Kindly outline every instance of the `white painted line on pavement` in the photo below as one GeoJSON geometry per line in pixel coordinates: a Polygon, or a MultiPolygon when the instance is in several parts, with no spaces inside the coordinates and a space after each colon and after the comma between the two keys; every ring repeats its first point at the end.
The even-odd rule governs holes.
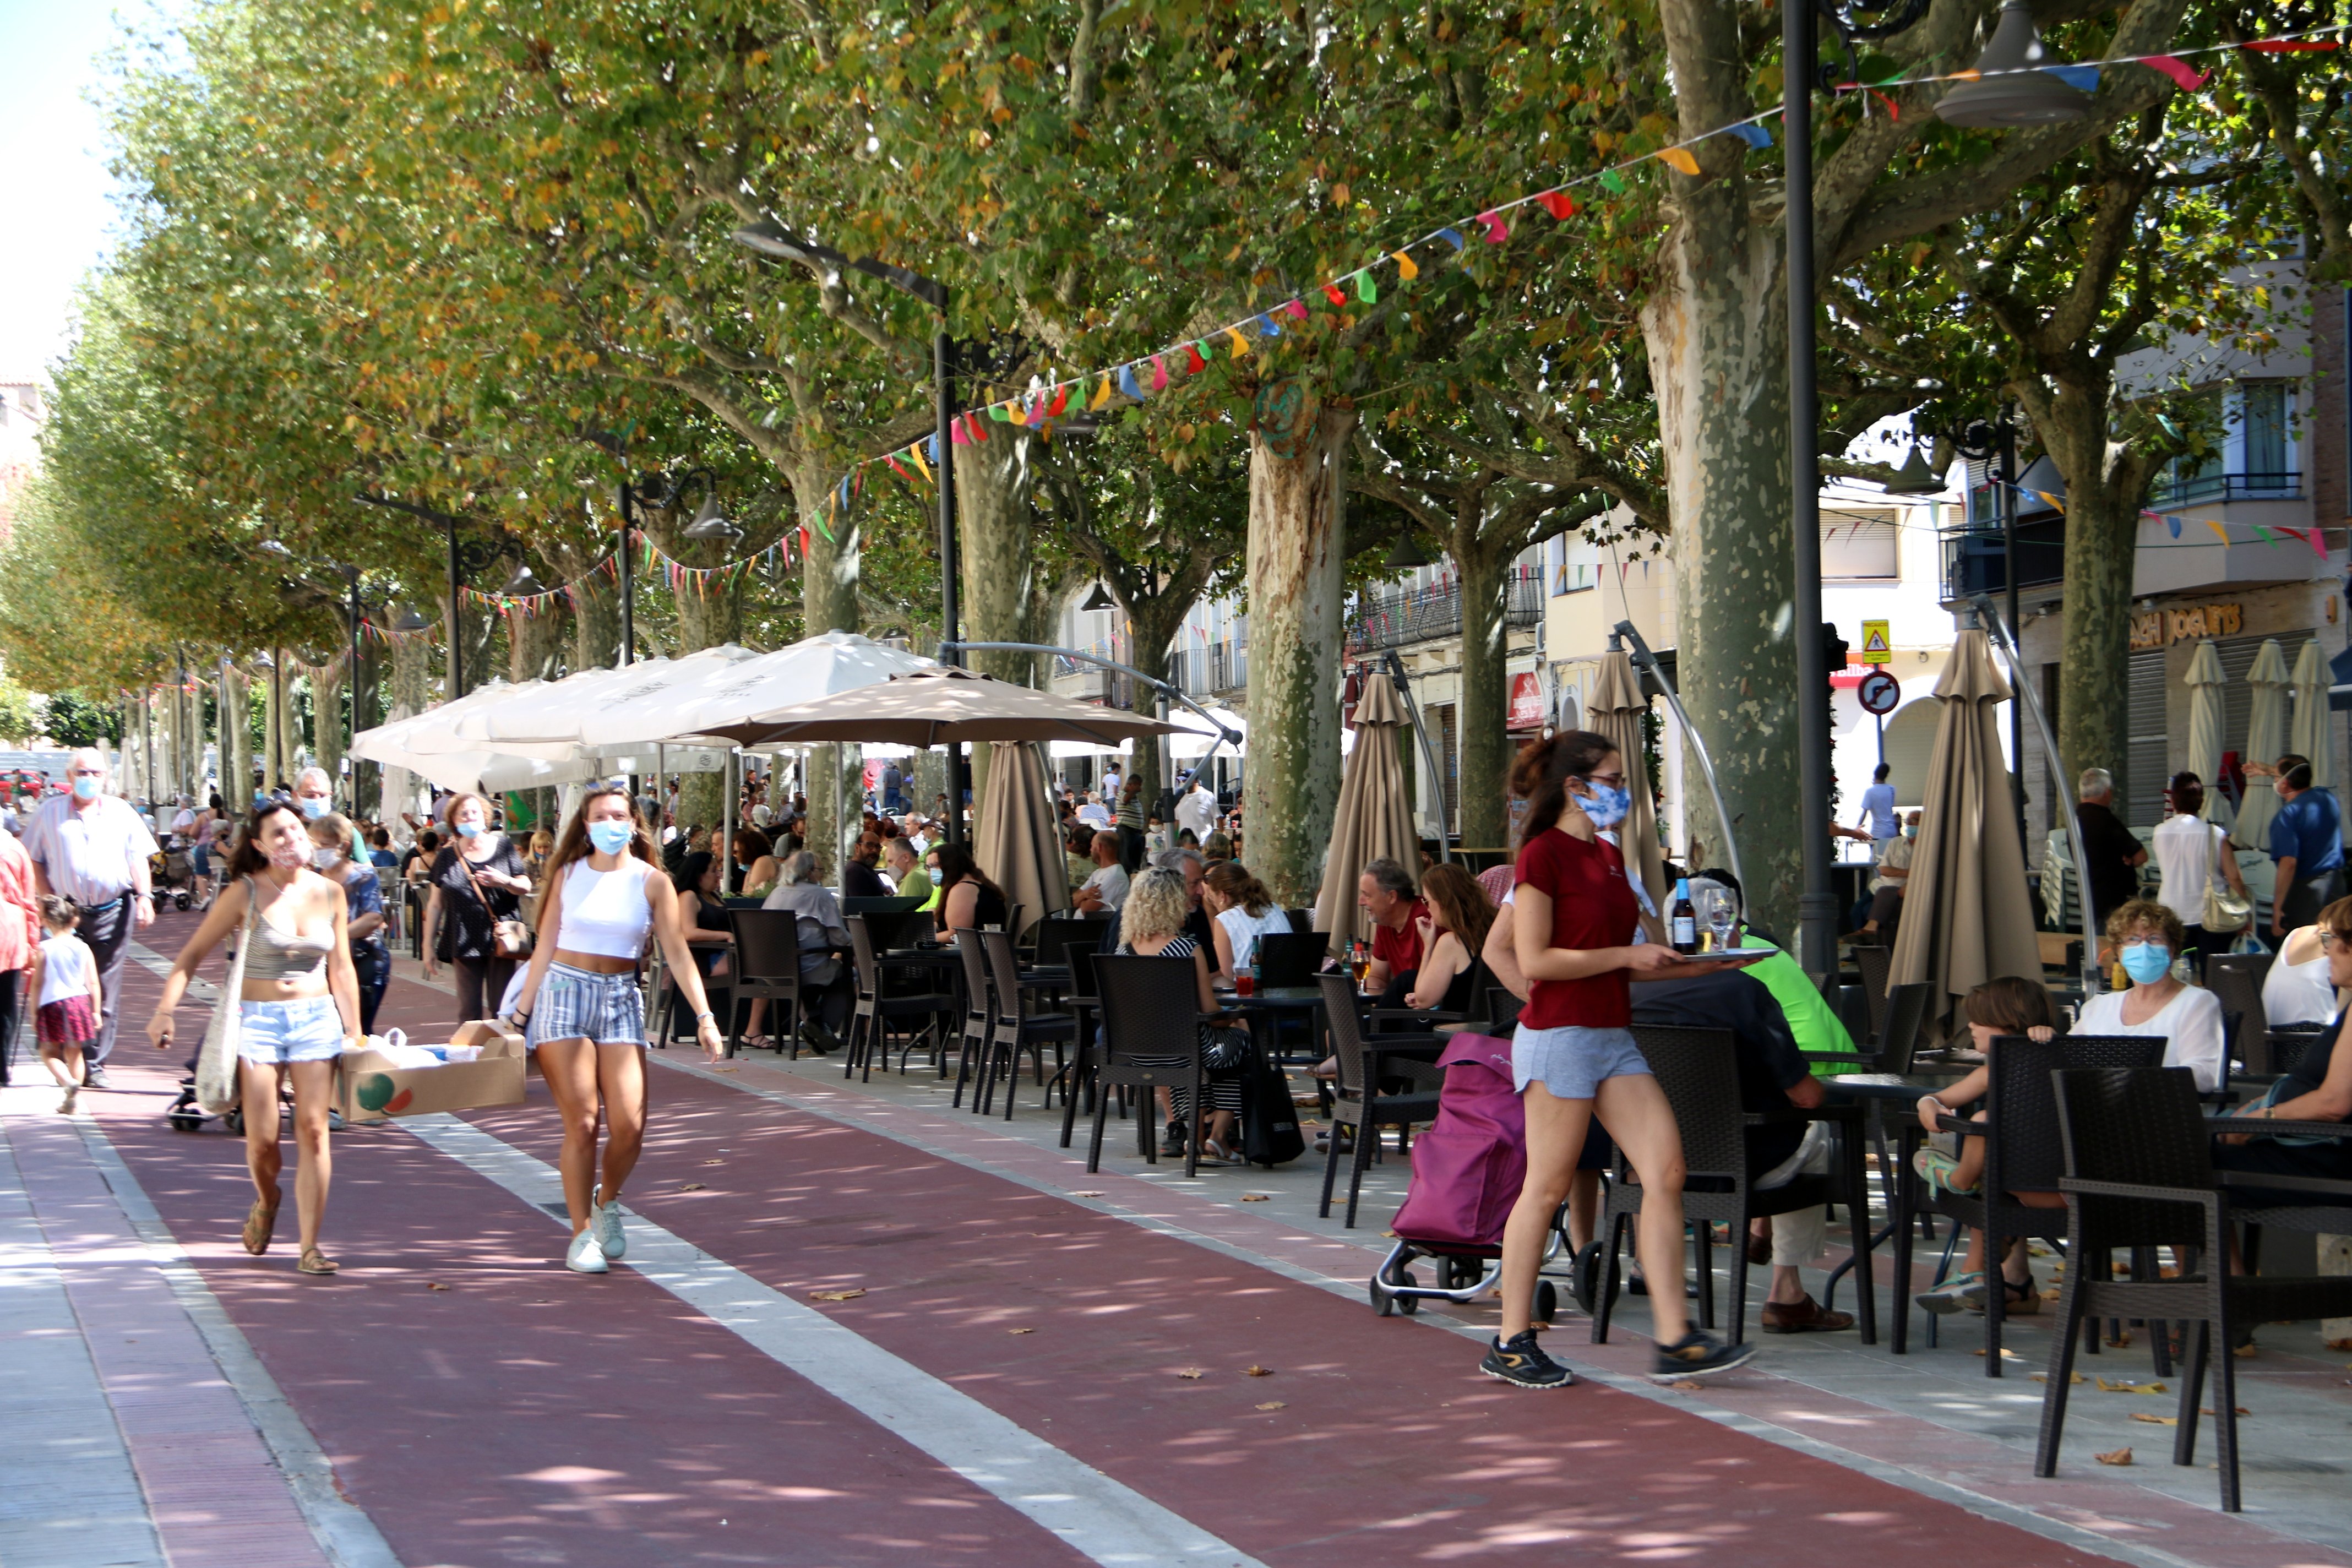
{"type": "MultiPolygon", "coordinates": [[[[829,1318],[632,1213],[625,1265],[865,1416],[890,1430],[1106,1568],[1264,1568],[1255,1559],[829,1318]]],[[[560,1179],[554,1168],[457,1117],[437,1114],[403,1118],[397,1122],[431,1146],[543,1211],[562,1205],[560,1179]]]]}

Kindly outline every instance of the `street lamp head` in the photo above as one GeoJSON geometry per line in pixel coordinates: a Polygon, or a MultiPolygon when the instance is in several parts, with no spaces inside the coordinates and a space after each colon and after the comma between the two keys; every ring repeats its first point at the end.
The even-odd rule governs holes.
{"type": "Polygon", "coordinates": [[[294,558],[294,552],[280,541],[274,539],[267,539],[260,542],[257,547],[260,551],[290,560],[294,558]]]}
{"type": "Polygon", "coordinates": [[[691,540],[730,542],[743,537],[743,531],[729,521],[721,515],[715,495],[706,495],[692,521],[682,531],[682,537],[691,540]]]}
{"type": "Polygon", "coordinates": [[[1943,480],[1928,463],[1923,448],[1916,443],[1894,479],[1884,487],[1886,494],[1906,496],[1937,494],[1944,489],[1943,480]]]}
{"type": "Polygon", "coordinates": [[[1385,561],[1386,569],[1394,572],[1402,572],[1433,564],[1432,560],[1423,549],[1415,533],[1408,529],[1401,534],[1385,561]]]}
{"type": "Polygon", "coordinates": [[[1975,65],[1979,79],[1961,83],[1937,104],[1937,115],[1948,123],[1972,128],[1995,129],[2042,126],[2082,121],[2092,113],[2092,98],[2059,78],[2048,58],[2025,0],[2003,0],[1991,39],[1975,65]]]}
{"type": "Polygon", "coordinates": [[[1084,611],[1091,612],[1116,609],[1116,601],[1108,595],[1106,585],[1098,579],[1094,584],[1091,594],[1079,608],[1084,611]]]}
{"type": "Polygon", "coordinates": [[[394,631],[404,634],[411,634],[427,629],[432,625],[421,616],[413,605],[404,607],[394,626],[394,631]]]}
{"type": "Polygon", "coordinates": [[[527,563],[521,563],[504,586],[502,593],[510,596],[535,595],[545,591],[527,563]]]}

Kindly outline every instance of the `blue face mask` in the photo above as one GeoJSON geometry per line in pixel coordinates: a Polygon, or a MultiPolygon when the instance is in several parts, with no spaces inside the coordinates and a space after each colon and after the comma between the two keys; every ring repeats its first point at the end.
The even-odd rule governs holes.
{"type": "Polygon", "coordinates": [[[1624,818],[1630,809],[1631,791],[1622,786],[1612,786],[1588,780],[1587,784],[1592,792],[1591,795],[1578,797],[1578,804],[1597,828],[1607,829],[1614,826],[1624,818]]]}
{"type": "Polygon", "coordinates": [[[472,822],[460,822],[453,825],[457,834],[462,837],[469,840],[479,836],[484,830],[482,824],[472,822]]]}
{"type": "Polygon", "coordinates": [[[2171,956],[2168,946],[2162,942],[2133,942],[2124,944],[2121,952],[2121,961],[2126,973],[2136,984],[2152,984],[2163,979],[2170,971],[2171,956]]]}
{"type": "Polygon", "coordinates": [[[89,800],[96,798],[101,791],[103,779],[98,775],[78,774],[72,780],[72,792],[77,799],[89,800]]]}
{"type": "Polygon", "coordinates": [[[617,855],[626,849],[634,836],[634,829],[628,822],[604,820],[589,824],[587,834],[593,847],[600,853],[617,855]]]}
{"type": "Polygon", "coordinates": [[[298,797],[298,804],[304,818],[316,821],[326,815],[331,803],[325,797],[298,797]]]}

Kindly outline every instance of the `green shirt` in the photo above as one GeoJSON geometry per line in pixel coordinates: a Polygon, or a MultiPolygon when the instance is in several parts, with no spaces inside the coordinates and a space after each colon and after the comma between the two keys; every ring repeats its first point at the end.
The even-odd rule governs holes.
{"type": "MultiPolygon", "coordinates": [[[[1744,971],[1766,985],[1780,1005],[1801,1051],[1810,1054],[1857,1054],[1852,1037],[1812,980],[1786,951],[1778,951],[1744,971]]],[[[1815,1072],[1821,1078],[1864,1069],[1851,1064],[1826,1064],[1815,1072]]],[[[1764,947],[1771,945],[1751,936],[1743,936],[1743,947],[1764,947]]]]}
{"type": "Polygon", "coordinates": [[[910,869],[898,884],[898,896],[904,898],[915,898],[927,900],[916,908],[927,908],[933,889],[931,880],[923,868],[919,866],[910,869]]]}

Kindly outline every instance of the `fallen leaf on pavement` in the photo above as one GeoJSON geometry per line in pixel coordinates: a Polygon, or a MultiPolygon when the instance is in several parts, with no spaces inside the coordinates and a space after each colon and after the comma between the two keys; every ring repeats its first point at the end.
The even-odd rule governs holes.
{"type": "Polygon", "coordinates": [[[1035,1329],[1032,1327],[1018,1327],[1007,1331],[1013,1335],[1024,1335],[1035,1332],[1035,1329]]]}
{"type": "Polygon", "coordinates": [[[698,1183],[688,1183],[682,1184],[679,1190],[683,1192],[691,1192],[706,1190],[706,1184],[698,1183]]]}
{"type": "Polygon", "coordinates": [[[860,1298],[867,1292],[863,1287],[845,1289],[811,1291],[812,1300],[829,1302],[842,1302],[860,1298]]]}
{"type": "MultiPolygon", "coordinates": [[[[2242,1406],[2236,1406],[2235,1411],[2236,1415],[2246,1416],[2252,1413],[2247,1408],[2242,1406]]],[[[2200,1414],[2209,1416],[2214,1415],[2217,1412],[2211,1407],[2200,1407],[2200,1414]]]]}
{"type": "Polygon", "coordinates": [[[1694,1392],[1702,1391],[1704,1386],[1701,1383],[1696,1380],[1685,1379],[1675,1381],[1668,1385],[1676,1391],[1694,1392]]]}
{"type": "Polygon", "coordinates": [[[716,1066],[709,1070],[724,1073],[730,1073],[738,1071],[737,1068],[730,1066],[716,1066]]]}
{"type": "Polygon", "coordinates": [[[2352,1339],[2336,1339],[2326,1341],[2326,1347],[2332,1351],[2352,1351],[2352,1339]]]}
{"type": "Polygon", "coordinates": [[[1254,1363],[1244,1369],[1244,1374],[1252,1377],[1264,1377],[1273,1375],[1273,1369],[1254,1363]]]}
{"type": "Polygon", "coordinates": [[[433,1291],[448,1291],[451,1288],[445,1283],[436,1282],[427,1282],[426,1289],[433,1291]]]}
{"type": "Polygon", "coordinates": [[[1099,1197],[1105,1194],[1100,1191],[1074,1191],[1071,1195],[1076,1197],[1099,1197]]]}
{"type": "Polygon", "coordinates": [[[2128,1348],[2133,1342],[2133,1335],[2129,1330],[2125,1330],[2116,1336],[2106,1339],[2105,1342],[2110,1348],[2128,1348]]]}
{"type": "Polygon", "coordinates": [[[2101,1464],[2114,1466],[2130,1466],[2134,1460],[2132,1451],[2128,1447],[2109,1452],[2094,1454],[2095,1460],[2101,1464]]]}
{"type": "Polygon", "coordinates": [[[1259,1203],[1270,1201],[1271,1194],[1246,1194],[1242,1195],[1241,1201],[1251,1203],[1259,1203]]]}
{"type": "Polygon", "coordinates": [[[1204,1369],[1197,1368],[1186,1368],[1179,1371],[1177,1374],[1180,1378],[1190,1380],[1199,1380],[1205,1376],[1204,1369]]]}
{"type": "Polygon", "coordinates": [[[2102,1391],[2149,1394],[2163,1394],[2169,1391],[2164,1384],[2156,1382],[2138,1384],[2120,1381],[2112,1382],[2103,1377],[2096,1379],[2097,1385],[2102,1391]]]}
{"type": "Polygon", "coordinates": [[[1279,1410],[1286,1407],[1286,1402],[1280,1401],[1273,1401],[1259,1404],[1255,1407],[1258,1410],[1263,1411],[1279,1410]]]}
{"type": "MultiPolygon", "coordinates": [[[[2089,1380],[2081,1373],[2072,1373],[2069,1379],[2070,1386],[2081,1384],[2089,1380]]],[[[2031,1381],[2047,1383],[2047,1375],[2043,1373],[2033,1373],[2031,1381]]]]}
{"type": "Polygon", "coordinates": [[[2168,1426],[2177,1426],[2179,1421],[2178,1416],[2164,1416],[2147,1412],[2135,1411],[2131,1413],[2130,1418],[2143,1423],[2168,1426]]]}
{"type": "Polygon", "coordinates": [[[722,1165],[725,1162],[719,1159],[711,1159],[701,1162],[704,1166],[714,1166],[722,1165]]]}
{"type": "Polygon", "coordinates": [[[2232,1353],[2237,1357],[2242,1359],[2251,1359],[2259,1354],[2259,1345],[2251,1342],[2245,1345],[2235,1348],[2232,1353]]]}
{"type": "MultiPolygon", "coordinates": [[[[2004,1360],[2023,1360],[2016,1352],[2004,1348],[2000,1353],[2004,1360]]],[[[1972,1353],[1978,1356],[1983,1356],[1986,1352],[1982,1347],[1978,1347],[1972,1353]]]]}

